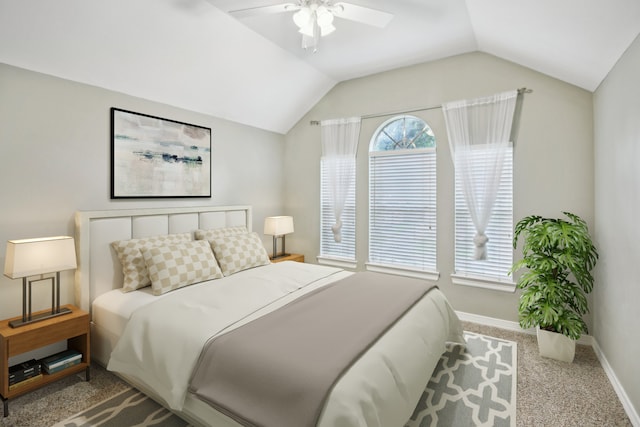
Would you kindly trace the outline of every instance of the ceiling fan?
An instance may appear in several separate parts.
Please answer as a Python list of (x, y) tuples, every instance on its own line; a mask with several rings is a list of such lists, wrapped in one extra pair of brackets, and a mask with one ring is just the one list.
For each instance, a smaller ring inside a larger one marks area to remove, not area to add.
[(331, 0), (298, 0), (294, 3), (285, 3), (234, 10), (228, 11), (232, 15), (239, 18), (258, 15), (293, 12), (293, 20), (302, 35), (302, 48), (311, 49), (316, 52), (319, 38), (334, 32), (336, 28), (333, 24), (334, 17), (345, 19), (381, 28), (385, 27), (394, 16), (390, 13), (345, 2), (335, 2)]

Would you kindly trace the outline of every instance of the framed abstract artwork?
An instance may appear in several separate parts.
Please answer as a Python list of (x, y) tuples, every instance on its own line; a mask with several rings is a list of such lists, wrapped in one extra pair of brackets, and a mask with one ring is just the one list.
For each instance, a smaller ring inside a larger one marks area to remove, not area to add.
[(196, 198), (211, 197), (211, 129), (204, 127), (119, 109), (112, 107), (111, 112), (111, 198)]

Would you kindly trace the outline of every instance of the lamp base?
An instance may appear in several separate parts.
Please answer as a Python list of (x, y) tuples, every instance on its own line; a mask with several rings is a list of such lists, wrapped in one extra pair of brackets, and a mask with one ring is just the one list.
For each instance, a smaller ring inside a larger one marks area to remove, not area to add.
[(21, 319), (14, 320), (9, 322), (10, 327), (15, 328), (23, 326), (45, 320), (51, 318), (57, 317), (62, 315), (69, 314), (72, 312), (70, 309), (62, 307), (58, 312), (48, 312), (42, 313), (35, 315), (33, 315), (25, 320)]

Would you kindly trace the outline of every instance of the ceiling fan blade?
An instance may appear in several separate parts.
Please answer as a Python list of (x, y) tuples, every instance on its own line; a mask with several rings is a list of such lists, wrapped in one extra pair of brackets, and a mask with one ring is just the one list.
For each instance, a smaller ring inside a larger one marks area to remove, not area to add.
[(301, 6), (297, 4), (291, 3), (276, 4), (278, 5), (261, 6), (243, 9), (231, 10), (228, 13), (238, 18), (242, 18), (252, 16), (267, 14), (274, 14), (278, 13), (294, 11), (299, 10)]
[(390, 22), (394, 15), (390, 13), (377, 10), (349, 3), (339, 2), (334, 4), (333, 13), (337, 17), (362, 23), (380, 28), (384, 28)]

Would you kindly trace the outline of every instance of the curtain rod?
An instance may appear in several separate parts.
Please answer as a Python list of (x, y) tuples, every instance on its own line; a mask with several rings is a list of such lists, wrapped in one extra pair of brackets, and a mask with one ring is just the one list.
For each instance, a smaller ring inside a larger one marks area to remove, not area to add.
[[(421, 111), (425, 111), (430, 110), (442, 108), (442, 105), (436, 106), (424, 107), (408, 110), (380, 113), (364, 115), (359, 118), (363, 120), (366, 119), (375, 118), (393, 115), (404, 114)], [(525, 87), (517, 89), (518, 95), (520, 95), (533, 92), (533, 90)], [(316, 120), (311, 120), (309, 125), (320, 125), (322, 121)]]

